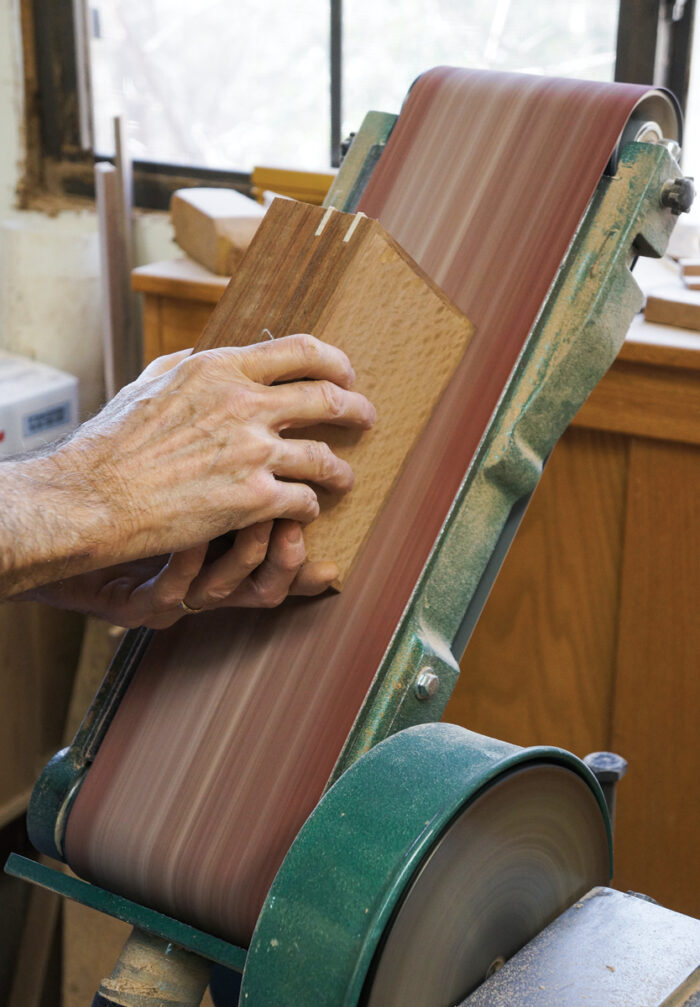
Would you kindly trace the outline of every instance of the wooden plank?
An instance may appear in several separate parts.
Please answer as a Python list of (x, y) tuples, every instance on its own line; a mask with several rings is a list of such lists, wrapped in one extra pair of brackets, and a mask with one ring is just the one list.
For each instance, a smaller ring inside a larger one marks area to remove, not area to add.
[(612, 746), (629, 760), (629, 770), (620, 787), (617, 809), (615, 886), (644, 892), (672, 909), (700, 916), (700, 860), (697, 849), (700, 832), (700, 785), (698, 773), (698, 711), (700, 707), (700, 624), (697, 601), (700, 594), (700, 508), (697, 491), (700, 480), (700, 449), (637, 439), (631, 443), (624, 553)]
[(122, 270), (120, 278), (125, 306), (125, 323), (122, 335), (123, 344), (122, 348), (126, 381), (134, 380), (140, 372), (143, 353), (142, 343), (140, 303), (130, 287), (130, 274), (134, 264), (133, 203), (133, 171), (132, 162), (129, 152), (126, 119), (122, 116), (116, 116), (113, 122), (115, 146), (115, 164), (119, 186), (119, 227), (118, 238), (121, 248)]
[(307, 331), (347, 351), (358, 373), (355, 388), (375, 403), (379, 417), (374, 429), (363, 434), (328, 425), (299, 433), (328, 442), (336, 453), (350, 462), (356, 474), (355, 488), (345, 497), (319, 488), (320, 516), (304, 532), (309, 558), (334, 560), (339, 566), (338, 589), (343, 585), (411, 450), (428, 421), (473, 334), (473, 327), (375, 220), (278, 199), (271, 206), (248, 251), (195, 347), (199, 350), (226, 344), (247, 345), (263, 340), (266, 332), (275, 337)]
[(119, 178), (114, 166), (106, 162), (98, 162), (95, 166), (95, 179), (100, 255), (100, 269), (102, 280), (102, 338), (106, 395), (109, 400), (127, 380), (128, 369), (123, 352), (124, 332), (126, 331), (128, 304), (124, 297), (123, 275), (125, 267), (122, 248), (119, 238), (120, 228), (120, 207)]
[(319, 205), (323, 202), (335, 178), (335, 172), (313, 172), (265, 166), (254, 166), (251, 175), (251, 180), (254, 195), (261, 195), (265, 192), (274, 192), (289, 198)]
[(700, 372), (677, 368), (648, 366), (619, 360), (601, 381), (574, 419), (572, 425), (592, 429), (607, 430), (631, 435), (700, 445)]
[(626, 439), (614, 435), (570, 430), (561, 438), (548, 464), (461, 663), (462, 673), (443, 719), (520, 745), (555, 744), (583, 755), (609, 746), (611, 705), (616, 655), (616, 631), (627, 464)]
[(672, 326), (650, 323), (644, 320), (643, 315), (638, 315), (633, 321), (617, 360), (649, 364), (660, 367), (668, 367), (693, 371), (700, 371), (700, 338), (692, 331)]
[(175, 191), (171, 197), (170, 214), (176, 241), (190, 257), (215, 274), (230, 276), (241, 261), (265, 213), (265, 208), (255, 201), (232, 189), (224, 189), (195, 187)]
[(649, 322), (685, 328), (700, 332), (700, 291), (692, 290), (676, 285), (670, 285), (653, 291), (648, 297), (645, 308), (645, 319)]
[(159, 261), (133, 269), (131, 275), (132, 288), (137, 291), (162, 295), (179, 299), (203, 301), (212, 304), (217, 303), (229, 282), (227, 278), (215, 275), (199, 264), (188, 258)]

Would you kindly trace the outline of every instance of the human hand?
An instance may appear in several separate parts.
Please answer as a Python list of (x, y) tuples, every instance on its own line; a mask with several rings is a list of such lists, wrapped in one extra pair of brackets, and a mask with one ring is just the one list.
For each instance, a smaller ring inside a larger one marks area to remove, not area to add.
[(120, 391), (102, 412), (80, 428), (68, 442), (46, 460), (54, 466), (55, 482), (81, 474), (85, 522), (99, 517), (103, 526), (93, 538), (91, 568), (166, 552), (181, 552), (228, 531), (283, 517), (306, 524), (318, 514), (318, 501), (308, 481), (340, 493), (351, 489), (353, 478), (350, 467), (321, 442), (280, 437), (281, 431), (328, 422), (368, 429), (374, 421), (374, 409), (364, 397), (349, 390), (355, 375), (345, 353), (308, 335), (298, 335), (240, 348), (221, 348), (151, 365), (139, 380)]
[(297, 522), (282, 520), (257, 525), (238, 531), (232, 544), (219, 541), (215, 550), (205, 543), (179, 553), (126, 563), (102, 570), (78, 575), (28, 593), (25, 598), (43, 601), (58, 607), (85, 612), (127, 628), (142, 626), (154, 629), (166, 629), (190, 612), (226, 607), (277, 607), (288, 595), (313, 596), (325, 591), (337, 576), (337, 568), (333, 562), (306, 563), (302, 529)]

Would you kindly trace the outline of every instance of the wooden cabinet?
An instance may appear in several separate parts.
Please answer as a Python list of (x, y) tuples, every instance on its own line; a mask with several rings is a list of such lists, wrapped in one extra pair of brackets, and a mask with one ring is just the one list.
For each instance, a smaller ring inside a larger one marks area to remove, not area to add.
[[(592, 750), (613, 749), (629, 759), (629, 771), (618, 792), (615, 886), (645, 892), (671, 908), (700, 916), (700, 744), (696, 720), (700, 706), (700, 512), (700, 335), (646, 324), (638, 318), (619, 357), (556, 447), (462, 662), (462, 674), (445, 719), (521, 744), (556, 744), (583, 755)], [(193, 344), (227, 282), (185, 262), (144, 267), (134, 273), (134, 287), (144, 293), (146, 359)]]

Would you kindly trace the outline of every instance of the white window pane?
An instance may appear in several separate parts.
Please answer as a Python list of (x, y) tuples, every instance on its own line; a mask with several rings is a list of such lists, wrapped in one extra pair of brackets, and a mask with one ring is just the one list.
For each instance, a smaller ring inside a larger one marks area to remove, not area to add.
[(411, 82), (425, 69), (442, 64), (466, 67), (500, 69), (604, 80), (613, 80), (618, 12), (618, 5), (612, 0), (571, 0), (556, 4), (549, 0), (403, 0), (399, 4), (372, 0), (344, 0), (344, 91), (343, 132), (357, 128), (366, 110), (398, 111)]
[(255, 164), (323, 168), (329, 161), (329, 53), (327, 0), (298, 0), (293, 4), (264, 4), (256, 0), (125, 0), (99, 0), (96, 10), (97, 37), (92, 40), (92, 64), (96, 149), (104, 154), (113, 152), (112, 117), (122, 113), (127, 118), (131, 154), (137, 158), (249, 171)]

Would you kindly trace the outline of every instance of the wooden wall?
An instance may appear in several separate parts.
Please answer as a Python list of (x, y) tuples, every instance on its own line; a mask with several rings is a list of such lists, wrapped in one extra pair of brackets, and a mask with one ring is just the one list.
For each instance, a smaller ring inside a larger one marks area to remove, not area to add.
[(571, 428), (558, 444), (462, 661), (462, 674), (445, 719), (522, 745), (555, 744), (581, 755), (600, 749), (615, 750), (630, 762), (618, 791), (615, 887), (647, 893), (670, 908), (700, 916), (700, 745), (697, 722), (700, 705), (700, 519), (697, 491), (700, 486), (700, 446)]

